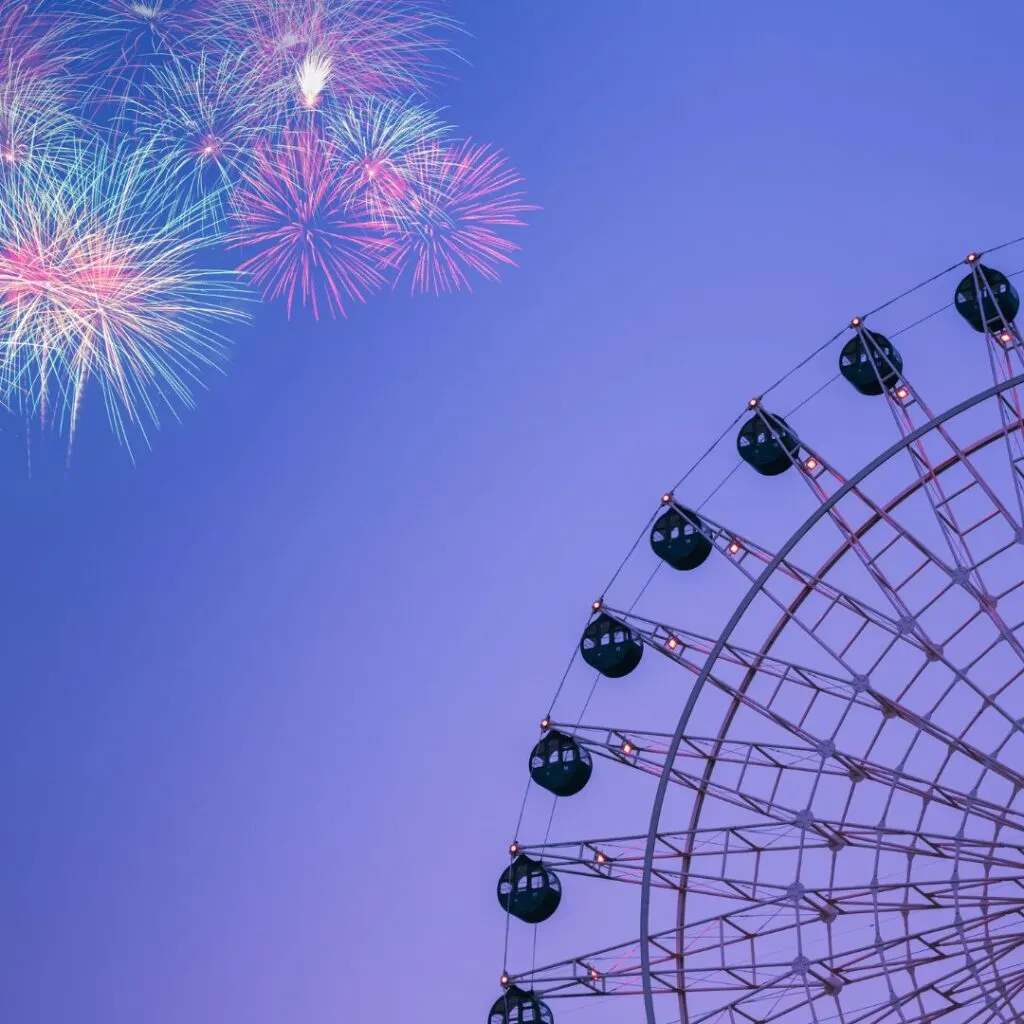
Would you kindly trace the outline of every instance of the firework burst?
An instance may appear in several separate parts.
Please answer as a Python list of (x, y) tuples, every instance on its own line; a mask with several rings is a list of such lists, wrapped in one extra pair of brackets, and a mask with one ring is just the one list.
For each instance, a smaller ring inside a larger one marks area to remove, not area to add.
[(305, 56), (296, 73), (297, 84), (300, 102), (308, 109), (314, 109), (320, 104), (323, 94), (331, 75), (332, 63), (329, 55), (312, 52)]
[(285, 297), (289, 316), (297, 296), (318, 317), (324, 304), (332, 317), (345, 312), (345, 300), (361, 300), (384, 282), (378, 266), (380, 241), (369, 222), (353, 214), (346, 200), (335, 149), (311, 129), (288, 131), (278, 143), (261, 146), (236, 195), (233, 230), (229, 245), (253, 251), (238, 268), (249, 276), (267, 299)]
[(76, 0), (76, 15), (82, 31), (90, 38), (89, 68), (98, 80), (92, 91), (94, 97), (102, 101), (130, 94), (154, 69), (160, 67), (169, 57), (182, 56), (189, 50), (186, 44), (192, 25), (192, 12), (185, 0)]
[(225, 342), (218, 329), (225, 323), (245, 318), (238, 305), (244, 293), (233, 274), (198, 268), (192, 217), (168, 197), (169, 180), (155, 173), (147, 148), (109, 150), (81, 146), (72, 165), (59, 175), (43, 171), (7, 177), (0, 185), (0, 379), (7, 401), (52, 420), (74, 437), (84, 396), (91, 390), (102, 393), (112, 429), (126, 443), (132, 428), (145, 432), (147, 423), (158, 424), (160, 409), (191, 405), (190, 387), (201, 380), (201, 372), (223, 360)]
[(405, 104), (392, 100), (365, 99), (346, 104), (329, 117), (326, 123), (327, 137), (336, 145), (342, 167), (342, 185), (348, 203), (382, 232), (387, 232), (396, 218), (404, 213), (406, 192), (410, 186), (405, 161), (409, 154), (429, 142), (439, 139), (450, 130), (435, 113), (423, 107)]
[(77, 134), (82, 131), (83, 121), (72, 112), (70, 101), (71, 80), (66, 76), (57, 74), (45, 75), (32, 67), (8, 66), (7, 73), (0, 77), (0, 167), (6, 173), (19, 170), (28, 162), (60, 163)]
[[(238, 319), (243, 276), (268, 298), (335, 317), (389, 281), (409, 275), (413, 292), (466, 288), (473, 274), (493, 279), (519, 248), (505, 236), (527, 210), (518, 176), (501, 155), (481, 145), (450, 142), (449, 128), (420, 98), (439, 74), (455, 25), (439, 12), (445, 0), (0, 0), (0, 399), (37, 414), (74, 437), (82, 414), (101, 393), (111, 425), (122, 441), (183, 404), (207, 368), (222, 361), (225, 323)], [(205, 246), (223, 242), (243, 261), (236, 272), (206, 271)]]
[(455, 24), (425, 4), (401, 0), (349, 0), (338, 5), (338, 16), (333, 26), (332, 54), (343, 83), (348, 83), (346, 95), (350, 97), (371, 95), (397, 97), (420, 91), (440, 74), (438, 54), (449, 51), (447, 40), (454, 32)]
[(189, 6), (181, 0), (86, 0), (81, 15), (85, 28), (96, 40), (117, 51), (123, 60), (129, 61), (141, 55), (154, 52), (173, 53), (189, 27)]
[(28, 163), (59, 163), (68, 144), (86, 128), (85, 122), (75, 112), (78, 101), (78, 81), (67, 69), (74, 54), (69, 51), (63, 23), (50, 12), (45, 12), (38, 4), (0, 0), (0, 168), (5, 176), (18, 171)]
[(445, 43), (454, 31), (454, 23), (422, 4), (392, 0), (351, 0), (342, 7), (334, 42), (336, 64), (355, 85), (348, 95), (400, 96), (419, 91), (440, 74), (436, 56), (441, 52), (451, 52)]
[(262, 84), (264, 99), (277, 112), (295, 114), (318, 108), (329, 101), (338, 103), (366, 96), (401, 96), (418, 90), (438, 72), (436, 57), (453, 25), (448, 20), (410, 0), (223, 0), (205, 14), (203, 32), (209, 43), (223, 48), (244, 48), (255, 54), (254, 70)]
[(37, 3), (20, 0), (0, 0), (0, 80), (14, 73), (21, 74), (33, 73), (41, 77), (62, 74), (68, 60), (69, 52), (64, 23)]
[(385, 239), (386, 264), (400, 274), (410, 271), (412, 291), (440, 293), (471, 287), (466, 271), (473, 271), (490, 280), (498, 280), (501, 265), (514, 265), (513, 255), (520, 247), (501, 233), (500, 229), (525, 225), (521, 215), (535, 208), (524, 201), (520, 177), (500, 152), (468, 140), (458, 144), (432, 142), (415, 148), (402, 162), (402, 174), (410, 185), (398, 202), (400, 209), (392, 218), (393, 228)]
[(201, 32), (206, 48), (228, 52), (243, 50), (251, 55), (251, 70), (260, 87), (263, 102), (270, 108), (280, 107), (286, 95), (293, 104), (299, 100), (304, 87), (310, 87), (311, 68), (303, 75), (302, 66), (323, 50), (317, 47), (328, 35), (328, 4), (318, 0), (221, 0), (203, 10), (201, 18)]
[(265, 126), (261, 123), (247, 54), (202, 54), (195, 58), (174, 58), (154, 72), (129, 114), (137, 132), (174, 179), (182, 183), (185, 194), (204, 215), (208, 227), (220, 228), (232, 192)]

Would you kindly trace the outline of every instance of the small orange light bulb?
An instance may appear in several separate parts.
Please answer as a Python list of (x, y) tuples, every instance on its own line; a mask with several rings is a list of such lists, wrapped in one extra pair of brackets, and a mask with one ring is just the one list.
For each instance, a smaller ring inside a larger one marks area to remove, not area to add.
[(729, 553), (733, 555), (737, 554), (741, 549), (740, 543), (733, 541), (728, 548)]
[(621, 748), (623, 753), (627, 755), (631, 754), (634, 749), (632, 745), (629, 741), (624, 741)]
[(903, 400), (907, 398), (909, 394), (908, 388), (902, 386), (895, 391), (896, 396), (899, 400)]
[(819, 466), (818, 461), (813, 457), (809, 457), (804, 464), (806, 471), (812, 472)]

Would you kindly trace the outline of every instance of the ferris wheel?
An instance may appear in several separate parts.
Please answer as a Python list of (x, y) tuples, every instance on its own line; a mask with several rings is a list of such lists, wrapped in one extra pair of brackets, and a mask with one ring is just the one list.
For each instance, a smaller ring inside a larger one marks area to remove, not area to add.
[[(488, 1024), (644, 1020), (653, 1024), (1012, 1023), (1024, 1019), (1024, 343), (1015, 321), (1021, 303), (1006, 261), (1019, 241), (974, 254), (853, 321), (747, 407), (659, 504), (604, 594), (595, 603), (529, 759), (530, 786), (496, 891), (506, 918), (505, 966)], [(824, 362), (835, 376), (789, 410), (785, 390)]]

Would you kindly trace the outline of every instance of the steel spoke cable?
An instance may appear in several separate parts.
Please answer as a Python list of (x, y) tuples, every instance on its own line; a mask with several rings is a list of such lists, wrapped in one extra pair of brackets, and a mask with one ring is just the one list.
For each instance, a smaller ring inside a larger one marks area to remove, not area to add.
[(998, 251), (1019, 243), (1024, 242), (1024, 236), (1021, 236), (1012, 240), (1001, 243), (997, 246), (991, 247), (981, 252), (979, 255), (983, 256), (989, 253)]
[(898, 337), (911, 330), (930, 320), (944, 311), (953, 307), (953, 303), (949, 302), (939, 307), (909, 324), (891, 333), (891, 337)]
[(704, 498), (696, 507), (696, 511), (701, 511), (719, 492), (740, 469), (744, 463), (741, 460), (736, 462), (726, 475), (720, 481)]
[(820, 395), (824, 391), (834, 383), (841, 378), (841, 374), (836, 374), (829, 379), (815, 390), (800, 401), (787, 412), (786, 417), (791, 416)]
[[(553, 796), (552, 801), (551, 810), (549, 815), (543, 843), (545, 847), (547, 846), (554, 820), (558, 800), (558, 796)], [(536, 970), (537, 945), (539, 925), (535, 924), (533, 930), (531, 974)]]
[(837, 341), (848, 329), (848, 325), (844, 325), (844, 327), (818, 346), (799, 362), (780, 377), (757, 397), (761, 400), (780, 386), (787, 380)]

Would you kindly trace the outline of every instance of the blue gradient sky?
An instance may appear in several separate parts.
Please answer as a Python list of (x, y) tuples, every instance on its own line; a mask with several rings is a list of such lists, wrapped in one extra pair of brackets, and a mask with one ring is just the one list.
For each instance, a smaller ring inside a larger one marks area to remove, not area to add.
[(542, 210), (525, 233), (522, 265), (501, 284), (443, 300), (384, 295), (340, 322), (315, 323), (266, 306), (239, 339), (231, 370), (133, 466), (96, 424), (87, 424), (67, 474), (59, 440), (35, 451), (28, 479), (23, 434), (9, 421), (0, 440), (5, 486), (4, 682), (0, 698), (0, 1018), (19, 1024), (253, 1024), (481, 1020), (498, 987), (503, 923), (493, 892), (521, 798), (526, 756), (587, 609), (663, 490), (745, 401), (852, 313), (980, 247), (1022, 234), (1020, 107), (1003, 41), (1021, 38), (1024, 13), (1007, 0), (968, 17), (963, 5), (873, 0), (841, 5), (592, 0), (459, 0), (468, 64), (441, 93), (456, 124), (509, 150)]

